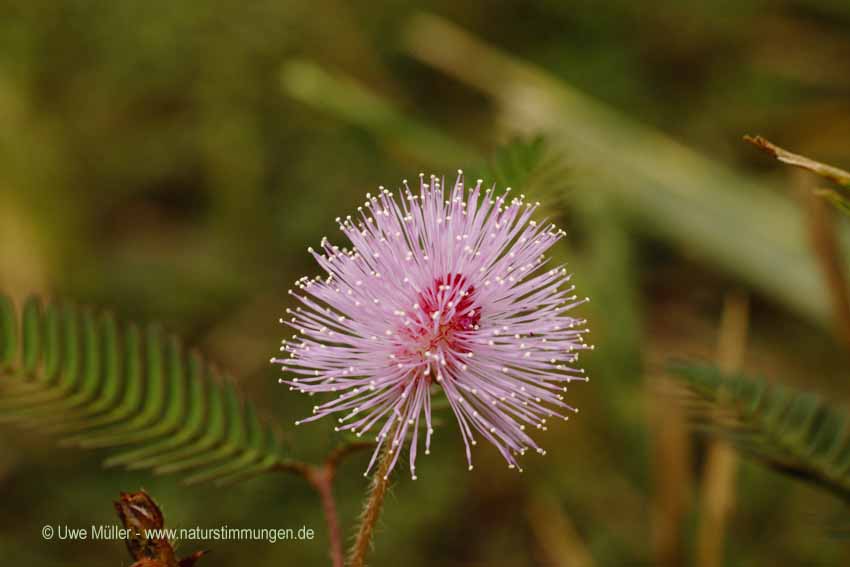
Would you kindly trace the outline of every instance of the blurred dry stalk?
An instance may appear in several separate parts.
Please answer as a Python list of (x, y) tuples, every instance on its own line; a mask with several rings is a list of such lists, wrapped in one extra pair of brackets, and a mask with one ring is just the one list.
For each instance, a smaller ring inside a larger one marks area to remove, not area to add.
[[(653, 544), (655, 565), (674, 566), (685, 564), (683, 527), (690, 510), (693, 481), (692, 443), (686, 416), (687, 409), (679, 403), (671, 403), (678, 395), (678, 388), (667, 380), (650, 381), (650, 421), (655, 440), (653, 456), (654, 483), (653, 524)], [(713, 441), (708, 448), (699, 504), (700, 508), (695, 559), (699, 566), (713, 566), (722, 564), (722, 554), (726, 520), (733, 504), (736, 461), (736, 453), (725, 441)], [(743, 358), (748, 330), (749, 309), (747, 296), (739, 292), (728, 294), (725, 299), (716, 355), (719, 365), (730, 373), (739, 367)], [(677, 351), (690, 352), (700, 345), (678, 346)]]
[(850, 187), (850, 172), (838, 168), (789, 151), (760, 136), (747, 136), (742, 139), (774, 157), (782, 163), (799, 168), (792, 177), (802, 209), (804, 210), (810, 245), (818, 262), (831, 298), (833, 318), (838, 338), (850, 348), (850, 301), (839, 235), (839, 230), (832, 211), (824, 204), (824, 199), (832, 201), (838, 208), (847, 210), (847, 202), (845, 196), (830, 189), (819, 190), (811, 173), (846, 187)]
[(592, 567), (594, 563), (591, 555), (568, 515), (555, 502), (552, 498), (539, 498), (528, 504), (527, 515), (532, 530), (539, 543), (539, 548), (542, 554), (542, 564), (548, 567)]
[(795, 171), (792, 177), (803, 209), (806, 215), (806, 222), (809, 234), (809, 240), (813, 251), (819, 261), (825, 284), (829, 292), (833, 307), (835, 332), (838, 339), (850, 349), (850, 300), (844, 263), (841, 257), (841, 250), (834, 211), (816, 191), (813, 176), (805, 171)]
[(652, 534), (655, 565), (672, 567), (683, 564), (682, 527), (690, 505), (691, 488), (693, 483), (691, 450), (692, 444), (686, 423), (684, 411), (680, 405), (670, 402), (673, 395), (669, 390), (672, 386), (667, 380), (650, 381), (649, 396), (649, 420), (654, 439), (652, 461), (652, 469), (654, 473), (654, 499), (652, 505)]
[(7, 199), (0, 199), (0, 287), (17, 301), (22, 300), (29, 293), (42, 293), (46, 286), (46, 269), (41, 247), (36, 239), (37, 229), (30, 223), (31, 217), (20, 203)]
[[(32, 225), (30, 216), (23, 205), (0, 193), (0, 221), (0, 287), (19, 305), (29, 293), (44, 293), (47, 288), (46, 264), (42, 248), (36, 240), (37, 229)], [(15, 470), (18, 459), (16, 452), (4, 450), (0, 458), (0, 486), (7, 481)]]
[[(696, 552), (696, 564), (701, 567), (716, 567), (723, 564), (725, 534), (727, 519), (734, 505), (737, 455), (733, 447), (725, 440), (715, 439), (710, 442), (707, 450), (706, 461), (702, 486)], [(730, 292), (725, 296), (718, 340), (717, 361), (719, 367), (723, 372), (732, 373), (738, 371), (743, 363), (746, 347), (749, 324), (749, 299), (743, 292)]]

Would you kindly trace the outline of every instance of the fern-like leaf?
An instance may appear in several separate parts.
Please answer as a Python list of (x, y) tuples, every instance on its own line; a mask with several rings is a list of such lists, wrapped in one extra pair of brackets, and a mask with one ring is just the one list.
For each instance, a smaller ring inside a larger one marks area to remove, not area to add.
[(850, 413), (847, 408), (827, 403), (814, 393), (797, 390), (778, 384), (771, 384), (761, 379), (752, 379), (740, 374), (724, 374), (714, 366), (675, 363), (670, 372), (704, 403), (700, 416), (709, 423), (709, 430), (725, 436), (741, 450), (779, 471), (826, 488), (846, 499), (850, 499)]
[(44, 305), (34, 296), (26, 301), (19, 315), (10, 298), (0, 295), (0, 423), (14, 424), (60, 436), (62, 445), (86, 448), (110, 448), (115, 451), (105, 462), (106, 466), (120, 466), (181, 475), (187, 484), (211, 481), (226, 484), (265, 472), (287, 462), (273, 428), (259, 417), (252, 404), (240, 399), (230, 378), (221, 375), (196, 352), (187, 352), (175, 336), (166, 336), (158, 326), (118, 325), (110, 314), (53, 303)]
[(479, 171), (479, 177), (501, 188), (511, 187), (519, 189), (533, 199), (553, 203), (562, 199), (568, 192), (569, 170), (562, 155), (555, 151), (544, 137), (537, 136), (529, 139), (518, 138), (496, 149), (493, 155)]

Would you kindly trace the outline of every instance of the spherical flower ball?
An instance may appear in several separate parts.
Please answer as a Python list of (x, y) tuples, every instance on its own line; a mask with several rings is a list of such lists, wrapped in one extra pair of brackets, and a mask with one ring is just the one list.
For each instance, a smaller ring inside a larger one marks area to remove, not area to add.
[(552, 265), (544, 254), (566, 234), (552, 225), (532, 220), (537, 204), (526, 203), (524, 197), (510, 198), (510, 188), (500, 194), (482, 187), (482, 180), (467, 189), (461, 171), (451, 189), (434, 176), (420, 176), (418, 192), (405, 183), (399, 197), (381, 187), (354, 215), (336, 219), (352, 246), (344, 249), (323, 239), (320, 251), (309, 249), (325, 274), (299, 280), (291, 293), (299, 304), (282, 320), (296, 332), (282, 346), (283, 357), (273, 359), (287, 375), (279, 381), (302, 393), (336, 396), (313, 408), (313, 414), (295, 425), (333, 415), (338, 420), (337, 430), (349, 430), (358, 436), (373, 435), (378, 443), (366, 474), (387, 442), (393, 469), (409, 437), (409, 464), (412, 478), (422, 429), (426, 455), (430, 451), (432, 433), (432, 400), (445, 395), (465, 444), (468, 467), (472, 469), (471, 449), (481, 437), (496, 446), (511, 468), (519, 468), (517, 458), (530, 449), (544, 454), (529, 433), (534, 429), (546, 429), (548, 418), (566, 418), (577, 410), (563, 401), (568, 382), (588, 380), (577, 366), (579, 351), (592, 348), (583, 341), (585, 321), (569, 314), (587, 298), (577, 299), (565, 267)]

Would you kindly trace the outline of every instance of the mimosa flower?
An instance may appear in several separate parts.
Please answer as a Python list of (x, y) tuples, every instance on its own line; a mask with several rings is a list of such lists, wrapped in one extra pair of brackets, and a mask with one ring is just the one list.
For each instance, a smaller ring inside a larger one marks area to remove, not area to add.
[(309, 249), (326, 274), (312, 279), (302, 278), (291, 293), (300, 304), (281, 320), (297, 331), (280, 349), (289, 356), (273, 359), (289, 376), (280, 380), (298, 392), (338, 396), (313, 408), (313, 415), (296, 424), (336, 415), (339, 430), (350, 430), (358, 436), (374, 434), (378, 444), (368, 468), (372, 468), (384, 443), (391, 443), (391, 471), (409, 438), (409, 468), (414, 479), (417, 451), (423, 429), (425, 454), (429, 453), (432, 434), (432, 400), (443, 395), (453, 411), (466, 448), (467, 465), (472, 469), (471, 449), (481, 437), (496, 446), (511, 468), (518, 467), (517, 457), (530, 449), (545, 454), (528, 433), (533, 429), (546, 429), (549, 418), (565, 419), (577, 410), (563, 401), (568, 382), (588, 380), (576, 365), (580, 350), (592, 348), (583, 341), (585, 321), (569, 314), (588, 299), (577, 299), (565, 268), (551, 265), (544, 254), (566, 234), (553, 225), (535, 222), (531, 217), (538, 205), (486, 188), (480, 182), (467, 189), (461, 171), (453, 187), (447, 188), (437, 178), (420, 176), (418, 193), (405, 184), (399, 199), (383, 188), (366, 200), (356, 217), (336, 218), (353, 247), (343, 249), (323, 239), (320, 251)]

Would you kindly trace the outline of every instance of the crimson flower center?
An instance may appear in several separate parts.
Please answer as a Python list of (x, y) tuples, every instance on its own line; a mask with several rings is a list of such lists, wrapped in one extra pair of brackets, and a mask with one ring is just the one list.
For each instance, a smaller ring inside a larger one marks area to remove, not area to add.
[(462, 274), (449, 274), (438, 278), (428, 287), (418, 294), (415, 312), (407, 314), (406, 323), (401, 333), (403, 337), (401, 354), (423, 361), (429, 357), (443, 355), (450, 353), (463, 354), (469, 351), (467, 344), (470, 334), (477, 329), (481, 316), (481, 309), (476, 303), (476, 289)]

